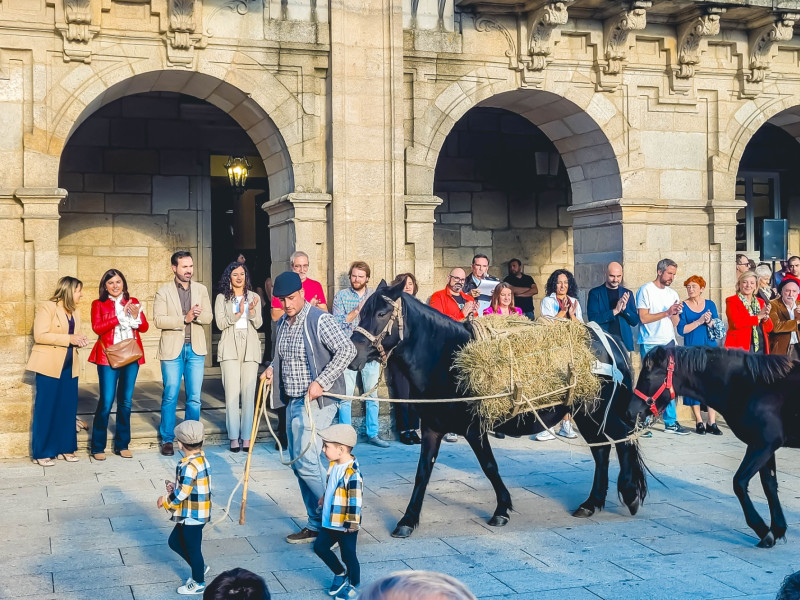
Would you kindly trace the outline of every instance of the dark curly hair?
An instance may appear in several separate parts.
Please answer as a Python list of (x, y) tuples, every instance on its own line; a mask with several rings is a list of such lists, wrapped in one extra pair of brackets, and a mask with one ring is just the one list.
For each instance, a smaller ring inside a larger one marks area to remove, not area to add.
[(203, 595), (203, 600), (270, 600), (271, 596), (267, 584), (263, 578), (243, 568), (234, 568), (219, 575), (209, 584)]
[(558, 269), (552, 273), (548, 279), (546, 284), (545, 293), (548, 297), (551, 294), (556, 292), (556, 284), (559, 276), (563, 274), (567, 277), (568, 287), (567, 295), (574, 298), (578, 296), (578, 288), (574, 276), (569, 270), (563, 269)]
[(252, 290), (251, 280), (249, 271), (244, 264), (234, 261), (229, 264), (224, 271), (219, 281), (217, 289), (219, 294), (223, 294), (226, 301), (230, 301), (234, 299), (234, 294), (231, 282), (231, 273), (238, 268), (243, 268), (245, 273), (245, 280), (244, 289), (245, 293)]

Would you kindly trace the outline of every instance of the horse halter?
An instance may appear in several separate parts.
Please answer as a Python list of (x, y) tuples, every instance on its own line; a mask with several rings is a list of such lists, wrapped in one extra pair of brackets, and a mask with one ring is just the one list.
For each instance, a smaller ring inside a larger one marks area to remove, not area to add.
[(395, 302), (387, 296), (381, 295), (384, 300), (393, 306), (392, 314), (381, 332), (376, 336), (372, 335), (370, 332), (359, 326), (354, 327), (354, 332), (358, 332), (368, 339), (372, 345), (379, 353), (383, 367), (385, 367), (389, 357), (394, 349), (393, 347), (387, 354), (384, 349), (382, 343), (385, 338), (392, 333), (392, 329), (395, 322), (397, 322), (400, 341), (404, 340), (404, 323), (402, 309), (402, 298), (398, 298)]
[(645, 402), (648, 406), (651, 412), (656, 417), (660, 416), (656, 404), (656, 400), (665, 390), (669, 390), (671, 401), (677, 397), (673, 385), (673, 376), (675, 369), (675, 360), (673, 356), (669, 356), (669, 358), (665, 380), (653, 395), (647, 396), (642, 392), (634, 388), (634, 394)]

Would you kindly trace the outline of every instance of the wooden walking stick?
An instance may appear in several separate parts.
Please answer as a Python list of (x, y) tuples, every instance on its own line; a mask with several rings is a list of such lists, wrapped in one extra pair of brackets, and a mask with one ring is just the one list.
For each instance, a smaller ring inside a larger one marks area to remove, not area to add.
[(258, 428), (263, 410), (265, 382), (262, 378), (259, 387), (254, 413), (251, 436), (251, 441), (246, 462), (244, 476), (242, 501), (240, 511), (239, 525), (244, 525), (246, 509), (249, 478), (249, 474), (253, 449), (256, 443)]

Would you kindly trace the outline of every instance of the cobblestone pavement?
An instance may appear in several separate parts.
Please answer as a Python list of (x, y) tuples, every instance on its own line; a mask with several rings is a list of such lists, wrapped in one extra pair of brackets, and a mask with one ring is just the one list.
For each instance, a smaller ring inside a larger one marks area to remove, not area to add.
[[(494, 496), (465, 441), (443, 445), (424, 506), (421, 527), (406, 541), (389, 537), (410, 496), (419, 449), (394, 443), (386, 451), (362, 444), (356, 449), (365, 477), (365, 522), (358, 542), (364, 582), (400, 569), (431, 569), (450, 573), (465, 582), (478, 597), (550, 600), (640, 599), (657, 600), (746, 598), (772, 600), (784, 576), (800, 568), (800, 453), (784, 449), (777, 454), (781, 495), (789, 524), (789, 542), (770, 550), (757, 549), (731, 489), (731, 478), (744, 449), (726, 428), (724, 436), (676, 436), (657, 431), (642, 443), (647, 464), (664, 485), (649, 477), (650, 495), (636, 518), (629, 516), (612, 489), (606, 510), (582, 521), (569, 514), (588, 495), (594, 466), (588, 451), (555, 441), (540, 443), (525, 439), (492, 440), (504, 479), (512, 494), (516, 510), (508, 526), (494, 529), (485, 523), (495, 507)], [(110, 454), (106, 462), (96, 462), (83, 455), (80, 463), (41, 468), (25, 460), (0, 460), (0, 509), (3, 515), (0, 542), (0, 598), (123, 600), (157, 600), (178, 598), (174, 590), (189, 573), (166, 545), (171, 524), (154, 504), (166, 478), (172, 477), (176, 460), (161, 457), (155, 449), (139, 449), (131, 461)], [(298, 488), (291, 470), (280, 465), (270, 443), (258, 445), (254, 456), (246, 526), (238, 526), (239, 503), (205, 535), (204, 551), (212, 575), (239, 565), (265, 577), (276, 599), (324, 599), (330, 575), (308, 546), (291, 546), (283, 538), (304, 524)], [(215, 512), (217, 517), (242, 470), (245, 457), (217, 445), (206, 449), (212, 465)], [(758, 479), (751, 486), (762, 514), (767, 514)], [(616, 480), (616, 463), (610, 476)]]

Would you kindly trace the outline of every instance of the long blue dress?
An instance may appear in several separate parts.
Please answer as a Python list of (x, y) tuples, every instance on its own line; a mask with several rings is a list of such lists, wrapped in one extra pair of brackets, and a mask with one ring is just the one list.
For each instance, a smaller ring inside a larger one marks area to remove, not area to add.
[[(688, 333), (684, 334), (685, 327), (690, 324), (699, 319), (705, 312), (710, 310), (713, 318), (718, 318), (718, 311), (713, 301), (709, 300), (705, 300), (704, 308), (699, 312), (692, 311), (684, 301), (683, 305), (683, 309), (680, 315), (677, 327), (678, 334), (683, 336), (684, 346), (706, 346), (717, 347), (717, 341), (709, 337), (709, 328), (705, 325), (700, 325)], [(700, 401), (684, 396), (683, 399), (683, 404), (687, 406), (700, 405)]]

